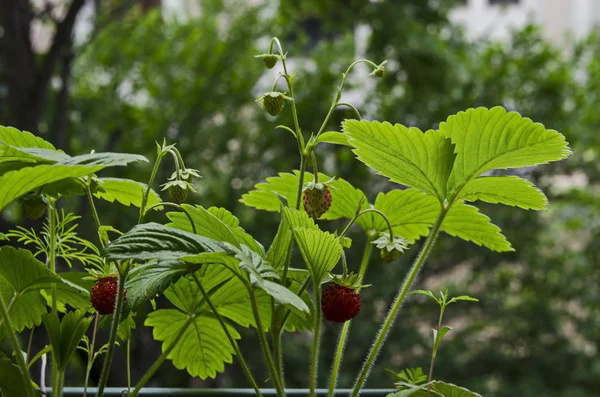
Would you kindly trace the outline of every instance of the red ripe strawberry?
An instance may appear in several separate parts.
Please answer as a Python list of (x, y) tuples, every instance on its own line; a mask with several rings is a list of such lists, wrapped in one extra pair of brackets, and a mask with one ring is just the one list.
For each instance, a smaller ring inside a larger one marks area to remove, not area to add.
[(332, 203), (332, 197), (327, 185), (319, 183), (309, 187), (304, 190), (303, 201), (304, 208), (308, 215), (314, 219), (320, 218), (330, 207)]
[(328, 321), (343, 323), (353, 318), (359, 313), (361, 306), (360, 296), (357, 290), (342, 285), (332, 284), (323, 291), (321, 302), (322, 310), (325, 317)]
[[(93, 307), (102, 315), (111, 314), (114, 312), (118, 290), (118, 279), (114, 276), (99, 278), (96, 282), (91, 291), (91, 302)], [(126, 302), (126, 290), (124, 290), (123, 302)]]

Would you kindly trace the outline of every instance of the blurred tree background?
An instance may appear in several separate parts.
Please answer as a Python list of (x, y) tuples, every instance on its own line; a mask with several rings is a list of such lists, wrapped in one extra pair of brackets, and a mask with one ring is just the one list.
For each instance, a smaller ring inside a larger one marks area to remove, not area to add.
[[(357, 56), (390, 63), (382, 81), (366, 77), (370, 71), (360, 67), (349, 81), (345, 95), (368, 119), (386, 120), (427, 129), (454, 113), (469, 107), (503, 105), (565, 134), (575, 153), (568, 161), (517, 172), (539, 185), (552, 202), (549, 211), (536, 213), (485, 204), (481, 208), (500, 226), (517, 251), (501, 255), (443, 235), (417, 283), (417, 287), (477, 296), (480, 303), (450, 306), (445, 322), (454, 328), (438, 355), (435, 377), (465, 386), (486, 396), (582, 397), (596, 395), (600, 387), (600, 186), (600, 45), (595, 35), (564, 48), (546, 42), (535, 25), (514, 33), (508, 42), (468, 41), (460, 27), (449, 22), (448, 11), (457, 1), (368, 0), (302, 1), (250, 5), (244, 1), (197, 0), (199, 16), (191, 19), (161, 15), (160, 1), (94, 1), (96, 15), (90, 35), (80, 43), (71, 39), (75, 20), (85, 1), (47, 3), (5, 0), (0, 5), (0, 123), (35, 132), (69, 153), (85, 153), (91, 150), (132, 152), (155, 158), (155, 141), (176, 142), (189, 167), (198, 168), (203, 176), (189, 201), (206, 206), (226, 207), (239, 217), (244, 228), (267, 246), (275, 234), (279, 215), (247, 209), (237, 200), (263, 178), (298, 168), (297, 146), (293, 138), (275, 125), (293, 125), (288, 106), (278, 118), (267, 116), (253, 100), (270, 88), (274, 77), (253, 55), (266, 52), (270, 37), (278, 36), (289, 53), (290, 67), (297, 75), (297, 106), (303, 131), (318, 131), (344, 70)], [(398, 261), (384, 266), (375, 254), (366, 281), (375, 286), (364, 290), (361, 318), (353, 324), (338, 387), (350, 387), (393, 296), (419, 249), (419, 243)], [(388, 388), (393, 385), (383, 368), (428, 367), (431, 329), (437, 317), (435, 304), (415, 296), (406, 303), (366, 386)], [(323, 173), (342, 176), (374, 199), (378, 192), (397, 188), (359, 163), (348, 148), (322, 145), (317, 152)], [(285, 334), (287, 387), (306, 387), (310, 346), (307, 334)], [(166, 362), (151, 386), (215, 386), (248, 387), (236, 363), (214, 381), (192, 379)], [(138, 321), (132, 342), (133, 380), (137, 380), (160, 352), (160, 344), (152, 342), (150, 330)], [(322, 344), (320, 385), (326, 385), (339, 326), (327, 324)], [(102, 222), (127, 231), (137, 220), (136, 210), (124, 207), (118, 213), (99, 203)], [(251, 330), (242, 330), (245, 356), (258, 375), (266, 373)], [(93, 223), (84, 201), (73, 198), (62, 203), (68, 209), (83, 209), (80, 233), (96, 242)], [(53, 40), (47, 49), (36, 49), (28, 35), (35, 23), (50, 26)], [(15, 205), (0, 214), (0, 233), (21, 222), (20, 208)], [(357, 266), (366, 238), (353, 228), (354, 243), (348, 255), (350, 266)], [(112, 172), (145, 182), (151, 169), (146, 165)], [(111, 385), (127, 384), (122, 352), (113, 366)], [(334, 130), (353, 113), (339, 107), (327, 128)], [(157, 180), (165, 181), (171, 172), (164, 167)], [(343, 223), (331, 222), (324, 227), (339, 228)], [(73, 373), (70, 385), (82, 378)]]

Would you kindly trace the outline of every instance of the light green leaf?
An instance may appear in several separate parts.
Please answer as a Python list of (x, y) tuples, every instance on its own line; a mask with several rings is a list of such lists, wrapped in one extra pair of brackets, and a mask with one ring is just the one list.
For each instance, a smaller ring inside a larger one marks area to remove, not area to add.
[[(105, 191), (99, 191), (93, 195), (97, 197), (112, 203), (112, 202), (116, 201), (126, 206), (132, 205), (139, 208), (141, 204), (143, 196), (147, 188), (147, 185), (130, 179), (114, 178), (99, 178), (100, 187)], [(159, 195), (151, 188), (148, 197), (147, 208), (162, 201)], [(156, 209), (160, 209), (160, 207), (156, 207)]]
[(476, 298), (464, 295), (460, 296), (458, 296), (451, 299), (448, 303), (448, 304), (459, 301), (467, 301), (478, 302), (480, 301)]
[(388, 177), (391, 181), (416, 188), (441, 200), (445, 199), (447, 182), (455, 158), (453, 144), (439, 131), (430, 130), (424, 133), (417, 128), (413, 127), (408, 128), (399, 124), (393, 125), (387, 122), (347, 120), (342, 123), (344, 132), (348, 135), (349, 142), (353, 147), (358, 159), (377, 171), (381, 175)]
[(282, 218), (285, 219), (291, 229), (298, 228), (303, 228), (315, 230), (319, 229), (312, 218), (304, 211), (299, 211), (289, 207), (284, 207)]
[[(224, 363), (231, 363), (233, 358), (234, 350), (220, 324), (214, 317), (203, 314), (195, 318), (192, 323), (185, 330), (180, 340), (168, 356), (172, 360), (175, 367), (179, 369), (186, 369), (190, 375), (201, 379), (214, 378), (218, 372), (224, 372)], [(162, 348), (163, 352), (172, 344), (177, 333), (186, 323), (188, 317), (185, 313), (172, 309), (162, 309), (150, 313), (144, 325), (153, 327), (153, 335), (155, 339), (163, 342)], [(239, 333), (232, 327), (227, 325), (229, 332), (234, 339), (240, 339)]]
[(35, 156), (20, 149), (27, 148), (36, 148), (49, 150), (59, 153), (52, 144), (28, 132), (22, 131), (9, 127), (0, 126), (0, 175), (10, 170), (14, 170), (29, 165), (33, 165), (36, 161)]
[(460, 201), (454, 203), (447, 214), (441, 227), (441, 230), (451, 235), (474, 243), (481, 246), (485, 246), (491, 250), (499, 252), (515, 251), (502, 233), (499, 227), (490, 222), (490, 218), (479, 212), (477, 208)]
[[(394, 233), (413, 243), (419, 238), (428, 234), (430, 228), (435, 221), (440, 211), (440, 203), (433, 197), (424, 194), (415, 189), (408, 189), (404, 190), (395, 190), (385, 193), (379, 193), (376, 199), (374, 207), (384, 213), (388, 218), (392, 226)], [(386, 222), (380, 215), (371, 213), (363, 214), (359, 219), (359, 223), (365, 230), (374, 229), (380, 233), (388, 233), (388, 227)], [(360, 223), (362, 218), (366, 218), (361, 221), (365, 223)]]
[(316, 142), (322, 142), (340, 145), (351, 146), (348, 142), (348, 139), (346, 135), (336, 131), (330, 131), (322, 133), (317, 139)]
[(94, 173), (105, 167), (102, 166), (71, 166), (57, 164), (53, 165), (41, 165), (34, 167), (28, 167), (15, 171), (11, 171), (6, 173), (0, 177), (0, 211), (6, 207), (9, 203), (31, 191), (46, 184), (52, 183), (62, 179), (87, 175)]
[(105, 167), (124, 166), (134, 162), (148, 162), (148, 159), (141, 155), (124, 153), (117, 153), (105, 152), (103, 153), (94, 153), (76, 156), (62, 161), (58, 164), (70, 165), (72, 166), (76, 165), (99, 166)]
[[(7, 358), (0, 358), (0, 390), (3, 397), (22, 397), (28, 385), (19, 367), (15, 365)], [(2, 127), (0, 127), (0, 134)]]
[(571, 151), (563, 135), (553, 130), (547, 129), (542, 125), (522, 116), (515, 112), (507, 112), (503, 107), (495, 107), (491, 109), (483, 108), (470, 109), (449, 117), (446, 122), (441, 123), (439, 129), (445, 136), (450, 138), (456, 147), (457, 157), (449, 179), (449, 196), (455, 192), (459, 192), (466, 183), (485, 172), (497, 169), (517, 168), (542, 164), (563, 159), (570, 155)]
[(142, 261), (155, 259), (159, 261), (171, 261), (187, 256), (191, 256), (204, 251), (223, 251), (223, 244), (205, 237), (155, 223), (147, 223), (145, 224), (137, 225), (129, 231), (111, 243), (104, 251), (104, 256), (111, 260), (133, 259)]
[(432, 390), (434, 390), (444, 397), (483, 397), (479, 394), (471, 391), (465, 388), (460, 387), (453, 384), (447, 383), (440, 381), (435, 381), (433, 384)]
[(431, 298), (438, 303), (441, 303), (439, 299), (430, 291), (426, 290), (413, 290), (415, 291), (411, 291), (410, 294), (423, 295), (427, 296)]
[(448, 332), (452, 330), (452, 328), (448, 326), (442, 326), (439, 331), (435, 329), (431, 330), (433, 331), (433, 335), (434, 343), (433, 350), (434, 354), (436, 354), (440, 344), (444, 337)]
[(296, 243), (303, 258), (313, 278), (313, 283), (317, 286), (338, 263), (342, 252), (342, 248), (337, 237), (332, 234), (318, 230), (302, 228), (294, 228), (293, 232)]
[(93, 319), (85, 317), (85, 312), (81, 311), (73, 311), (67, 313), (60, 321), (57, 313), (49, 313), (43, 316), (43, 322), (51, 342), (54, 359), (61, 370), (65, 369), (71, 356), (75, 351), (79, 343), (89, 327)]
[(127, 304), (132, 310), (136, 310), (139, 306), (152, 299), (159, 293), (168, 288), (168, 286), (177, 281), (187, 270), (187, 265), (180, 261), (166, 261), (159, 263), (153, 261), (136, 267), (131, 272), (126, 283), (127, 295)]
[[(184, 204), (182, 206), (190, 215), (196, 227), (196, 233), (214, 240), (226, 242), (239, 247), (243, 243), (255, 251), (260, 253), (264, 252), (263, 248), (248, 234), (239, 225), (239, 220), (228, 211), (222, 208), (212, 207), (207, 210), (201, 206), (195, 206)], [(193, 230), (190, 221), (183, 212), (170, 212), (166, 215), (172, 222), (166, 225), (172, 227), (190, 232)]]
[(535, 185), (529, 181), (516, 176), (489, 176), (487, 177), (480, 177), (470, 180), (463, 188), (457, 198), (467, 201), (474, 201), (479, 200), (495, 204), (498, 203), (528, 209), (541, 210), (547, 208), (548, 200), (542, 191), (535, 187)]

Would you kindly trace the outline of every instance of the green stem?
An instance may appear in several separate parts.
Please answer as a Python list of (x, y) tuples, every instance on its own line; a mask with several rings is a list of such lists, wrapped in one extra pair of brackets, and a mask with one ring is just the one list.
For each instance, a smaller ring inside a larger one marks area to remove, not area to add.
[[(49, 263), (49, 267), (52, 273), (56, 273), (56, 235), (57, 215), (56, 211), (55, 202), (51, 200), (48, 209), (49, 235), (49, 257), (48, 259)], [(57, 308), (56, 298), (57, 292), (56, 285), (52, 284), (51, 290), (52, 298), (52, 313), (57, 313)]]
[(146, 189), (142, 198), (138, 220), (139, 225), (142, 221), (145, 212), (149, 194), (160, 164), (163, 156), (165, 155), (165, 151), (161, 151), (158, 155), (156, 160)]
[(220, 324), (226, 335), (236, 354), (236, 356), (247, 378), (255, 392), (256, 396), (260, 397), (261, 395), (259, 388), (244, 358), (243, 357), (238, 345), (235, 341), (222, 317), (210, 299), (208, 294), (200, 282), (195, 273), (191, 273), (193, 278), (204, 299)]
[(312, 152), (310, 153), (314, 176), (313, 181), (315, 184), (318, 183), (319, 178), (318, 175), (318, 167), (317, 163), (316, 156), (314, 153), (314, 151), (310, 151)]
[(96, 313), (92, 333), (92, 338), (90, 346), (90, 349), (88, 353), (88, 360), (86, 368), (86, 372), (85, 376), (84, 385), (83, 397), (87, 397), (87, 390), (89, 382), (89, 377), (91, 369), (93, 364), (94, 358), (94, 354), (95, 342), (97, 333), (99, 317), (99, 313)]
[(276, 37), (271, 40), (271, 53), (273, 44), (274, 42), (277, 46), (278, 51), (281, 58), (282, 64), (284, 70), (284, 74), (288, 87), (290, 91), (290, 96), (292, 99), (291, 103), (293, 119), (296, 133), (300, 138), (301, 134), (297, 112), (293, 87), (289, 78), (289, 74), (287, 68), (285, 60), (285, 55), (283, 49), (279, 40)]
[(257, 328), (258, 335), (262, 352), (268, 367), (269, 372), (279, 397), (286, 397), (280, 380), (274, 364), (260, 316), (254, 292), (250, 285), (246, 285), (250, 297), (251, 305)]
[(55, 381), (55, 382), (52, 389), (52, 397), (62, 397), (63, 395), (63, 390), (65, 371), (64, 369), (58, 369), (56, 374)]
[[(437, 353), (437, 349), (435, 347), (435, 340), (434, 342), (434, 347), (432, 353), (432, 359), (430, 365), (428, 377), (428, 382), (429, 384), (432, 380), (433, 376), (434, 365)], [(437, 326), (437, 331), (439, 332), (441, 328), (442, 321), (445, 307), (443, 305), (441, 308)], [(430, 388), (429, 386), (428, 389), (428, 393), (429, 395)]]
[(127, 393), (131, 393), (131, 338), (129, 338), (126, 342), (126, 362), (127, 382)]
[(341, 106), (346, 106), (352, 109), (356, 115), (359, 121), (362, 120), (361, 114), (360, 113), (356, 107), (349, 103), (338, 103), (336, 107)]
[[(328, 397), (333, 397), (337, 381), (338, 372), (341, 366), (344, 351), (351, 323), (351, 320), (345, 323), (340, 334), (333, 364), (331, 370)], [(359, 275), (362, 280), (368, 267), (369, 261), (373, 248), (373, 244), (369, 241), (367, 241), (363, 254), (359, 270)]]
[(116, 304), (110, 331), (107, 351), (103, 367), (101, 378), (99, 382), (96, 397), (102, 397), (108, 380), (115, 344), (116, 342), (121, 313), (123, 305), (124, 290), (128, 272), (128, 267), (123, 271), (119, 271), (118, 290)]
[(340, 237), (343, 237), (358, 218), (363, 214), (371, 212), (379, 214), (383, 218), (387, 225), (390, 236), (390, 241), (394, 240), (393, 228), (389, 220), (385, 214), (381, 211), (374, 208), (369, 208), (361, 211), (358, 211), (355, 215), (349, 222), (340, 234)]
[(6, 330), (16, 356), (17, 363), (20, 369), (26, 384), (26, 392), (29, 397), (36, 397), (35, 391), (32, 385), (32, 382), (25, 358), (21, 349), (20, 344), (9, 316), (9, 313), (1, 293), (0, 296), (0, 315), (5, 325)]
[(429, 234), (422, 250), (417, 257), (398, 294), (380, 329), (375, 341), (371, 348), (366, 360), (357, 378), (352, 392), (351, 397), (357, 397), (361, 389), (388, 334), (389, 330), (393, 324), (404, 299), (409, 291), (412, 284), (418, 273), (423, 265), (436, 241), (440, 229), (449, 207), (445, 207), (441, 211)]
[(304, 182), (304, 176), (306, 169), (306, 158), (303, 153), (301, 157), (301, 158), (299, 179), (297, 193), (297, 199), (295, 209), (300, 211), (302, 199), (302, 193)]
[(309, 382), (310, 397), (315, 397), (315, 393), (317, 384), (317, 378), (318, 374), (317, 371), (319, 355), (320, 334), (321, 322), (321, 292), (319, 284), (313, 282), (315, 305), (315, 322), (311, 358)]
[(194, 321), (196, 317), (194, 314), (189, 317), (179, 330), (175, 336), (171, 344), (161, 354), (147, 371), (137, 384), (134, 390), (128, 395), (131, 397), (137, 396), (142, 387), (151, 379), (171, 352), (177, 345), (183, 335), (187, 329)]

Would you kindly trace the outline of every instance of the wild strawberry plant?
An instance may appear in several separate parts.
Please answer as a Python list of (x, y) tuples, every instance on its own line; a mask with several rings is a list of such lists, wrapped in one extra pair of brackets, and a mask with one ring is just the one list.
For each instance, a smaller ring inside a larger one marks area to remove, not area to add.
[[(268, 68), (282, 67), (271, 91), (257, 99), (268, 114), (275, 116), (288, 105), (293, 115), (293, 126), (280, 126), (297, 140), (300, 169), (268, 178), (240, 198), (248, 207), (280, 213), (279, 229), (267, 249), (246, 232), (228, 209), (184, 204), (200, 173), (187, 167), (174, 144), (157, 145), (157, 155), (147, 183), (99, 176), (105, 168), (149, 161), (141, 155), (114, 153), (94, 153), (70, 156), (37, 136), (8, 127), (0, 127), (0, 211), (20, 199), (25, 217), (47, 217), (41, 232), (20, 227), (0, 236), (11, 243), (0, 248), (0, 332), (14, 348), (13, 356), (0, 358), (0, 388), (5, 396), (35, 396), (46, 389), (44, 375), (35, 383), (28, 369), (34, 361), (51, 355), (50, 376), (54, 396), (62, 395), (65, 370), (76, 348), (88, 353), (86, 388), (91, 364), (101, 356), (104, 361), (97, 397), (104, 394), (115, 347), (126, 345), (136, 324), (150, 327), (162, 353), (127, 395), (135, 396), (167, 359), (177, 368), (203, 379), (216, 376), (235, 358), (258, 396), (262, 393), (238, 346), (239, 327), (254, 327), (271, 383), (279, 397), (285, 396), (283, 333), (311, 330), (313, 337), (309, 382), (310, 396), (315, 395), (322, 320), (343, 323), (330, 375), (329, 396), (333, 396), (352, 319), (361, 314), (360, 292), (374, 246), (384, 262), (392, 262), (424, 236), (421, 250), (402, 283), (356, 378), (351, 397), (358, 396), (411, 288), (441, 232), (502, 252), (514, 250), (495, 224), (470, 203), (480, 201), (536, 210), (547, 208), (547, 198), (532, 183), (519, 177), (488, 175), (489, 171), (539, 165), (569, 157), (570, 149), (562, 134), (500, 107), (470, 109), (448, 117), (437, 129), (423, 132), (419, 128), (362, 119), (355, 106), (340, 102), (343, 88), (354, 67), (362, 62), (372, 68), (372, 77), (383, 77), (386, 65), (360, 59), (348, 66), (319, 131), (308, 134), (300, 129), (294, 98), (294, 74), (289, 72), (281, 42), (274, 38), (267, 53), (259, 56)], [(398, 189), (378, 194), (373, 204), (368, 202), (366, 194), (338, 176), (334, 178), (318, 172), (318, 157), (314, 149), (321, 144), (347, 145), (360, 161), (398, 185)], [(447, 291), (437, 298), (432, 293), (418, 290), (436, 300), (441, 308), (439, 322), (433, 333), (433, 351), (429, 376), (420, 369), (406, 369), (395, 375), (399, 391), (394, 396), (478, 396), (475, 392), (433, 378), (434, 361), (442, 339), (451, 328), (441, 325), (446, 305), (461, 300), (476, 300), (466, 296), (449, 299)], [(86, 196), (99, 237), (95, 244), (76, 235), (77, 215), (57, 211), (57, 203), (74, 195)], [(99, 199), (138, 210), (138, 223), (124, 232), (103, 223), (94, 203)], [(51, 343), (39, 353), (24, 349), (18, 336), (25, 330), (43, 326)], [(356, 223), (368, 239), (360, 262), (344, 255), (351, 242), (346, 232)], [(155, 190), (157, 170), (171, 157), (175, 171), (162, 186), (171, 199), (165, 202)], [(339, 106), (351, 107), (357, 118), (343, 122), (339, 131), (326, 131), (331, 116)], [(161, 293), (173, 306), (154, 310), (144, 319), (135, 313)], [(110, 322), (109, 343), (99, 347), (95, 342), (98, 325)], [(327, 221), (348, 218), (347, 226), (333, 234), (321, 228)], [(151, 211), (164, 211), (169, 223), (144, 222), (146, 215)], [(290, 265), (294, 248), (305, 262), (298, 269)], [(56, 272), (58, 260), (81, 271)]]

